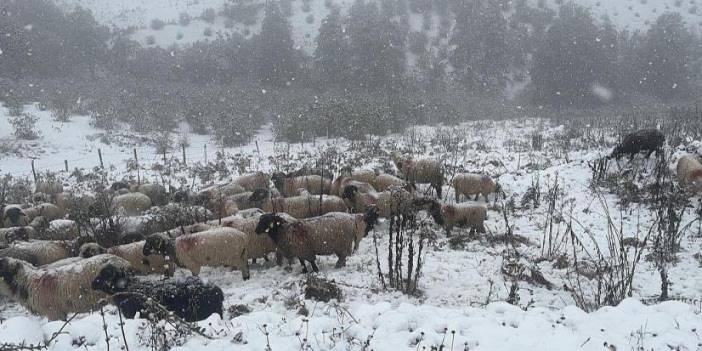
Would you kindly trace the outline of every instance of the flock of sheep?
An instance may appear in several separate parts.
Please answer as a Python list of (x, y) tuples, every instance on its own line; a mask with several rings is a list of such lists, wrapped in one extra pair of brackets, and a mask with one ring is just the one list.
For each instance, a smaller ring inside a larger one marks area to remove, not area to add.
[[(424, 210), (449, 234), (454, 227), (465, 227), (484, 233), (488, 207), (479, 199), (501, 191), (491, 176), (479, 174), (456, 174), (451, 181), (456, 197), (456, 204), (440, 202), (445, 176), (442, 164), (436, 160), (416, 158), (395, 153), (391, 156), (400, 176), (365, 170), (345, 169), (334, 179), (322, 170), (305, 169), (291, 174), (276, 173), (271, 175), (260, 173), (239, 176), (226, 184), (211, 186), (200, 191), (182, 190), (170, 192), (161, 185), (117, 182), (103, 191), (112, 200), (104, 214), (111, 220), (118, 215), (127, 220), (110, 245), (100, 242), (95, 233), (81, 231), (74, 218), (76, 204), (99, 207), (97, 196), (89, 194), (76, 195), (64, 191), (62, 183), (44, 182), (36, 185), (36, 193), (24, 204), (3, 204), (0, 234), (0, 295), (15, 300), (31, 312), (52, 320), (65, 319), (72, 314), (91, 311), (104, 299), (118, 306), (127, 317), (148, 316), (150, 302), (155, 301), (177, 315), (189, 321), (201, 320), (214, 313), (222, 314), (223, 293), (219, 287), (202, 282), (197, 276), (203, 267), (232, 266), (241, 271), (243, 280), (250, 279), (249, 262), (275, 255), (277, 264), (291, 264), (296, 258), (306, 273), (308, 262), (314, 272), (318, 271), (316, 256), (336, 255), (336, 268), (342, 268), (380, 218), (411, 217)], [(658, 130), (647, 130), (627, 135), (609, 157), (614, 157), (661, 150), (665, 139)], [(702, 184), (702, 164), (691, 156), (683, 156), (677, 165), (679, 181), (685, 185)], [(194, 275), (186, 279), (172, 279), (176, 266), (188, 270)], [(436, 191), (436, 197), (427, 196), (417, 191), (418, 184), (427, 184)], [(163, 280), (145, 279), (146, 275), (163, 275)], [(473, 201), (459, 202), (461, 196), (475, 197)]]

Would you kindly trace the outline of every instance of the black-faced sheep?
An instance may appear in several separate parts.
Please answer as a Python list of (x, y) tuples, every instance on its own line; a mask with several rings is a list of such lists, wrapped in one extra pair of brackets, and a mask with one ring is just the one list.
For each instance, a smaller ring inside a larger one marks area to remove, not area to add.
[(460, 196), (464, 195), (468, 197), (475, 195), (475, 200), (477, 201), (480, 195), (484, 196), (487, 203), (488, 200), (488, 195), (496, 192), (497, 188), (496, 184), (490, 176), (481, 174), (459, 173), (453, 178), (452, 182), (455, 192), (456, 203), (459, 202)]
[(625, 155), (629, 155), (631, 161), (637, 153), (647, 152), (646, 159), (655, 151), (657, 155), (661, 155), (663, 146), (665, 142), (665, 136), (660, 130), (654, 129), (643, 129), (626, 135), (620, 144), (616, 146), (608, 158), (614, 158), (619, 159)]
[[(222, 226), (233, 228), (242, 232), (248, 237), (248, 244), (247, 248), (248, 256), (255, 263), (258, 258), (267, 259), (268, 254), (272, 253), (276, 253), (276, 246), (270, 237), (256, 234), (255, 230), (261, 215), (244, 218), (236, 216), (227, 217), (222, 220)], [(279, 257), (277, 257), (277, 263), (282, 263)]]
[(420, 184), (429, 184), (436, 190), (438, 198), (441, 198), (442, 191), (442, 187), (444, 183), (444, 174), (442, 164), (436, 160), (426, 159), (415, 159), (412, 157), (404, 157), (394, 153), (393, 160), (397, 168), (402, 174), (404, 179), (409, 183), (413, 185)]
[(688, 187), (696, 191), (702, 189), (702, 165), (697, 158), (691, 155), (683, 155), (678, 161), (676, 168), (678, 181), (681, 186)]
[(330, 213), (323, 216), (295, 221), (290, 221), (277, 214), (266, 214), (261, 217), (256, 228), (256, 234), (267, 234), (276, 244), (278, 248), (285, 257), (289, 259), (297, 257), (303, 267), (303, 273), (307, 273), (306, 261), (311, 264), (313, 271), (317, 272), (316, 255), (335, 255), (339, 258), (336, 264), (337, 268), (345, 266), (346, 259), (358, 246), (362, 238), (371, 231), (377, 220), (377, 215), (372, 210), (367, 215), (340, 213)]
[(129, 271), (117, 266), (107, 265), (100, 272), (91, 285), (93, 289), (110, 295), (109, 300), (120, 309), (126, 318), (134, 319), (137, 313), (142, 317), (149, 318), (153, 315), (156, 319), (162, 319), (166, 316), (156, 308), (150, 308), (152, 302), (156, 302), (185, 321), (192, 322), (203, 320), (215, 313), (223, 317), (223, 291), (217, 286), (205, 283), (196, 277), (189, 277), (182, 279), (171, 279), (158, 281), (146, 280), (132, 275)]
[(275, 173), (272, 177), (273, 183), (282, 196), (287, 197), (299, 195), (301, 189), (307, 190), (311, 194), (329, 194), (331, 186), (331, 181), (318, 175), (313, 175), (294, 177), (289, 177), (281, 173)]
[(484, 223), (487, 218), (487, 207), (482, 204), (473, 203), (449, 204), (442, 204), (435, 200), (431, 200), (427, 209), (429, 213), (434, 219), (436, 223), (440, 225), (445, 229), (447, 236), (451, 234), (451, 230), (456, 226), (461, 227), (467, 227), (480, 233), (485, 233)]
[(0, 229), (0, 244), (9, 244), (20, 240), (24, 241), (28, 240), (37, 236), (37, 231), (33, 227), (27, 226), (21, 226), (17, 227), (4, 228)]
[(115, 196), (112, 201), (112, 207), (113, 211), (124, 211), (124, 214), (128, 216), (134, 216), (139, 215), (150, 208), (152, 204), (151, 199), (146, 195), (139, 193), (128, 193), (121, 195)]
[(83, 258), (88, 258), (102, 254), (110, 254), (124, 259), (130, 263), (132, 269), (140, 274), (146, 275), (151, 274), (160, 274), (168, 276), (172, 276), (175, 270), (175, 265), (166, 261), (163, 256), (155, 255), (143, 256), (143, 249), (146, 241), (136, 242), (117, 246), (106, 249), (95, 243), (88, 243), (81, 246), (79, 252), (79, 256)]
[(8, 205), (3, 209), (2, 214), (2, 223), (4, 228), (18, 227), (23, 226), (28, 226), (31, 220), (19, 205)]
[(248, 280), (250, 276), (248, 264), (247, 237), (244, 233), (232, 228), (223, 227), (209, 230), (203, 232), (185, 235), (173, 239), (163, 235), (156, 234), (147, 238), (142, 252), (145, 257), (154, 254), (166, 256), (182, 267), (189, 269), (193, 275), (199, 275), (201, 268), (205, 266), (226, 266), (238, 268), (242, 272), (243, 280)]
[(129, 263), (121, 258), (110, 255), (100, 255), (89, 259), (59, 261), (41, 268), (37, 268), (26, 262), (11, 258), (0, 258), (0, 294), (8, 297), (18, 302), (33, 313), (46, 317), (50, 320), (66, 319), (69, 314), (88, 312), (96, 307), (100, 300), (108, 296), (104, 293), (93, 290), (91, 286), (93, 281), (99, 274), (103, 267), (109, 264), (125, 269), (129, 269)]

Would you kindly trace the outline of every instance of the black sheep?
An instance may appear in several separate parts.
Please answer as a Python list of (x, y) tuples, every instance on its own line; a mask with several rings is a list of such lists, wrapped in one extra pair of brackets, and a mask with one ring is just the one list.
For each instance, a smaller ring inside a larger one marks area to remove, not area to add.
[(203, 320), (216, 313), (223, 317), (223, 302), (224, 298), (222, 290), (218, 286), (203, 283), (198, 277), (188, 277), (184, 279), (171, 279), (160, 281), (152, 281), (144, 280), (123, 269), (108, 264), (100, 272), (98, 276), (92, 283), (92, 289), (104, 292), (112, 296), (112, 303), (116, 305), (127, 318), (134, 318), (137, 312), (141, 312), (141, 316), (147, 318), (154, 309), (150, 309), (146, 299), (156, 302), (186, 321), (191, 322)]
[(655, 151), (657, 156), (662, 154), (662, 148), (665, 142), (665, 137), (662, 132), (656, 129), (645, 129), (626, 135), (623, 139), (621, 143), (615, 147), (609, 158), (614, 158), (618, 159), (625, 155), (629, 155), (631, 161), (637, 153), (647, 152), (646, 159)]

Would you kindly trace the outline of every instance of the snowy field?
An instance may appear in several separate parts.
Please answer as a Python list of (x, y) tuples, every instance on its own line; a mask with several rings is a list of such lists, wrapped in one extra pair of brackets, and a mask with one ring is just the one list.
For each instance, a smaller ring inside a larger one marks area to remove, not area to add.
[[(226, 311), (223, 321), (216, 315), (200, 323), (207, 336), (185, 337), (179, 350), (214, 349), (277, 350), (421, 350), (441, 347), (445, 350), (648, 350), (702, 350), (702, 304), (702, 237), (694, 224), (682, 240), (677, 262), (669, 267), (670, 296), (678, 301), (650, 305), (660, 294), (661, 279), (654, 264), (643, 259), (637, 264), (630, 297), (616, 307), (605, 307), (588, 314), (576, 307), (573, 295), (565, 286), (572, 286), (572, 269), (557, 258), (574, 250), (565, 233), (565, 222), (575, 220), (574, 234), (587, 250), (601, 249), (605, 258), (609, 253), (606, 235), (613, 225), (627, 238), (640, 238), (655, 223), (655, 214), (645, 202), (620, 205), (621, 199), (605, 187), (592, 188), (590, 164), (609, 152), (618, 138), (613, 132), (575, 125), (566, 126), (540, 119), (468, 122), (457, 128), (417, 127), (407, 132), (363, 142), (324, 140), (303, 144), (276, 143), (268, 127), (258, 134), (256, 143), (239, 148), (219, 149), (205, 136), (188, 135), (192, 143), (186, 152), (190, 165), (215, 161), (218, 150), (233, 157), (226, 160), (249, 159), (247, 170), (267, 171), (314, 161), (332, 150), (340, 162), (387, 169), (389, 158), (384, 151), (394, 147), (440, 159), (447, 165), (466, 171), (485, 172), (497, 178), (508, 198), (516, 199), (518, 205), (508, 213), (509, 226), (523, 240), (511, 246), (500, 240), (507, 231), (500, 201), (491, 196), (486, 235), (470, 236), (467, 231), (455, 231), (450, 239), (437, 226), (431, 226), (435, 237), (429, 241), (419, 284), (420, 296), (412, 297), (383, 289), (378, 277), (373, 239), (367, 237), (343, 269), (334, 268), (335, 257), (319, 257), (320, 276), (335, 281), (345, 294), (342, 301), (326, 303), (305, 300), (299, 264), (287, 269), (269, 262), (251, 266), (251, 279), (243, 282), (240, 272), (205, 268), (201, 277), (222, 287), (225, 293), (225, 312), (230, 306), (245, 305), (251, 312), (237, 317)], [(66, 159), (71, 167), (91, 168), (98, 165), (97, 148), (101, 148), (111, 179), (134, 178), (136, 172), (125, 167), (136, 146), (141, 160), (141, 179), (174, 183), (193, 174), (185, 167), (164, 177), (152, 164), (163, 161), (146, 138), (130, 133), (109, 137), (110, 145), (102, 143), (104, 132), (91, 128), (86, 117), (75, 116), (66, 124), (54, 123), (48, 113), (26, 108), (40, 117), (41, 139), (31, 142), (17, 142), (10, 134), (6, 109), (0, 109), (0, 143), (22, 151), (0, 155), (0, 172), (31, 178), (30, 158), (34, 158), (37, 171), (62, 171)], [(88, 349), (107, 350), (100, 313), (79, 315), (67, 325), (30, 315), (15, 303), (0, 304), (0, 342), (35, 344), (48, 339), (63, 326), (62, 332), (51, 345), (50, 350)], [(520, 206), (521, 200), (538, 179), (543, 197), (557, 183), (560, 190), (554, 205), (562, 218), (552, 230), (564, 240), (552, 244), (553, 253), (549, 255), (543, 239), (553, 212), (544, 198), (538, 206)], [(150, 324), (129, 319), (124, 328), (129, 350), (149, 350), (143, 339)], [(111, 351), (125, 345), (115, 308), (105, 307)], [(632, 163), (622, 160), (615, 171), (649, 173), (655, 162), (638, 159)], [(388, 224), (384, 222), (374, 230), (382, 263), (386, 265)], [(509, 262), (525, 268), (526, 276), (515, 279), (504, 272)], [(691, 143), (672, 151), (671, 167), (683, 151), (695, 151), (697, 144)], [(506, 303), (515, 280), (518, 284), (516, 305)], [(539, 150), (533, 146), (533, 134), (541, 134), (545, 143)], [(453, 191), (445, 185), (443, 201), (453, 202)], [(73, 178), (60, 172), (67, 186), (75, 186)], [(695, 219), (693, 210), (687, 210), (683, 224)], [(179, 149), (166, 156), (181, 158)], [(202, 178), (191, 182), (200, 186)], [(691, 198), (691, 209), (698, 201)]]

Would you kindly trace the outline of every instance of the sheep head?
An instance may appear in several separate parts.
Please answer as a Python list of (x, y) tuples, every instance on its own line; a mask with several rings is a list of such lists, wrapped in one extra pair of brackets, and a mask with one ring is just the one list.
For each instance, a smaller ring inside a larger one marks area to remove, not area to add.
[(276, 214), (270, 213), (261, 216), (255, 230), (257, 234), (264, 234), (274, 235), (281, 227), (287, 223), (282, 217)]
[(171, 256), (175, 257), (175, 246), (173, 240), (162, 235), (156, 234), (157, 235), (152, 235), (145, 239), (145, 243), (143, 247), (142, 253), (145, 257), (153, 254), (164, 256)]
[(284, 187), (285, 181), (287, 177), (285, 173), (281, 172), (275, 172), (271, 175), (271, 179), (276, 189), (277, 189), (282, 192)]
[(358, 187), (355, 185), (349, 185), (345, 187), (344, 188), (342, 192), (342, 199), (347, 200), (352, 200), (355, 198), (359, 191)]
[(19, 226), (21, 222), (21, 218), (26, 216), (26, 215), (23, 210), (17, 207), (11, 207), (6, 209), (5, 214), (5, 218), (9, 220), (12, 226)]
[(24, 287), (22, 287), (18, 281), (18, 276), (23, 267), (21, 261), (11, 258), (4, 257), (6, 258), (0, 258), (0, 296), (18, 296), (23, 299), (27, 299), (28, 293)]
[(101, 291), (108, 294), (113, 294), (125, 291), (129, 284), (132, 273), (125, 269), (117, 267), (112, 264), (106, 264), (100, 271), (97, 277), (92, 281), (91, 286), (92, 290)]
[(249, 197), (248, 201), (252, 203), (258, 203), (263, 201), (269, 197), (271, 192), (267, 189), (255, 189)]
[(78, 256), (82, 258), (88, 258), (107, 253), (107, 250), (103, 247), (95, 243), (86, 243), (80, 247)]

